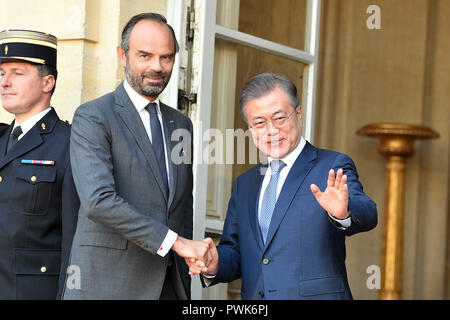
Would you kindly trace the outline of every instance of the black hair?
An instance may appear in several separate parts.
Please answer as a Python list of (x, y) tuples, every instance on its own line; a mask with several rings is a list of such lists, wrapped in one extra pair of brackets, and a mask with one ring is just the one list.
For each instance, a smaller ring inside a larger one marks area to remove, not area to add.
[(299, 100), (296, 86), (293, 82), (284, 76), (272, 73), (263, 73), (257, 75), (247, 82), (241, 92), (239, 100), (241, 114), (244, 120), (247, 121), (245, 108), (248, 101), (255, 99), (260, 98), (277, 88), (281, 88), (287, 95), (293, 108), (296, 109), (299, 104)]
[(169, 29), (173, 37), (174, 43), (174, 49), (175, 53), (179, 53), (179, 45), (176, 38), (175, 33), (172, 27), (168, 24), (166, 19), (163, 15), (155, 13), (142, 13), (132, 17), (127, 23), (124, 28), (122, 32), (121, 43), (121, 47), (127, 54), (129, 49), (129, 39), (132, 31), (134, 27), (139, 21), (144, 20), (150, 20), (160, 22), (166, 25)]

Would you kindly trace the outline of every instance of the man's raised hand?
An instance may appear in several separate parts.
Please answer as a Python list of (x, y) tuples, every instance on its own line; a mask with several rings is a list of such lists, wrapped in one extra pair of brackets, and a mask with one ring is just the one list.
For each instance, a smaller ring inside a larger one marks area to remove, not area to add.
[(345, 219), (349, 217), (348, 206), (348, 195), (347, 176), (343, 174), (343, 169), (338, 169), (336, 176), (333, 169), (331, 169), (328, 176), (327, 187), (324, 192), (321, 192), (319, 188), (314, 184), (311, 185), (311, 190), (319, 204), (323, 207), (322, 208), (334, 217), (338, 219)]

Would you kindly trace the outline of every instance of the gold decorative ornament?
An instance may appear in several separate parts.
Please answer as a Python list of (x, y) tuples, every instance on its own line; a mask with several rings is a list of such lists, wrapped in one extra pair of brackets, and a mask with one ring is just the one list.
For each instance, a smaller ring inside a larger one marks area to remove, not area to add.
[(425, 126), (393, 123), (378, 123), (368, 125), (355, 132), (359, 135), (378, 137), (380, 140), (380, 146), (378, 150), (382, 155), (386, 157), (386, 181), (383, 236), (382, 267), (380, 299), (385, 300), (402, 300), (403, 247), (403, 231), (404, 209), (405, 187), (405, 171), (407, 158), (414, 155), (414, 141), (417, 139), (436, 139), (440, 135), (433, 130)]

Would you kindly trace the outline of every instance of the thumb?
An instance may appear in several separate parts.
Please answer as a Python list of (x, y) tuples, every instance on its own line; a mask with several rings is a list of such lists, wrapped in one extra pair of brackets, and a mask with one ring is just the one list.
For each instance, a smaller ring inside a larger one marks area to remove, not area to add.
[(206, 238), (202, 241), (208, 245), (208, 247), (211, 247), (211, 244), (213, 244), (213, 240), (209, 237), (207, 238)]
[(322, 193), (318, 187), (314, 184), (310, 184), (312, 185), (310, 187), (312, 192), (316, 197), (320, 196), (321, 192)]

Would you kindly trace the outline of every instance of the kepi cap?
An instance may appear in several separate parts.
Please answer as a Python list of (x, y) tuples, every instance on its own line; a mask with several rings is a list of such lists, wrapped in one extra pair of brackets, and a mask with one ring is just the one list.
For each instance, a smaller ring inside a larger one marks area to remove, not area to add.
[(16, 60), (29, 62), (37, 64), (46, 65), (50, 66), (56, 69), (57, 59), (57, 39), (55, 36), (37, 31), (12, 29), (10, 30), (5, 30), (0, 32), (0, 63), (6, 60)]

